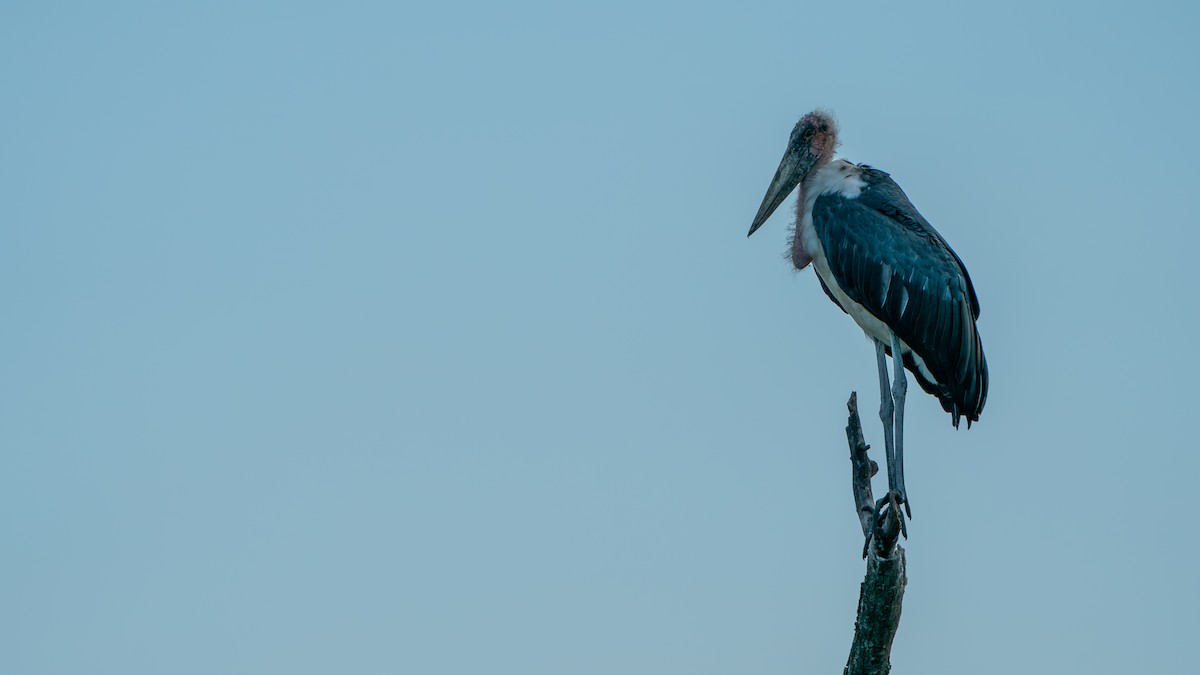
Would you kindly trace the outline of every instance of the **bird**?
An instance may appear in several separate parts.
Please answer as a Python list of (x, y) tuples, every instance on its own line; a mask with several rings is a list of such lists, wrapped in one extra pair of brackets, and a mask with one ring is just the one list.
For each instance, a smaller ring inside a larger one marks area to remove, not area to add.
[[(889, 492), (876, 506), (877, 515), (888, 502), (912, 518), (903, 474), (903, 420), (908, 370), (924, 391), (936, 397), (956, 428), (964, 417), (968, 428), (980, 419), (988, 394), (988, 369), (977, 325), (980, 314), (979, 300), (965, 265), (938, 231), (924, 218), (889, 174), (871, 166), (834, 158), (840, 129), (830, 112), (816, 110), (801, 117), (792, 130), (786, 150), (754, 218), (747, 236), (753, 235), (797, 187), (796, 217), (789, 244), (792, 264), (798, 271), (812, 266), (825, 294), (855, 321), (874, 344), (881, 394), (880, 418), (884, 428)], [(892, 357), (894, 383), (888, 381), (887, 355)]]

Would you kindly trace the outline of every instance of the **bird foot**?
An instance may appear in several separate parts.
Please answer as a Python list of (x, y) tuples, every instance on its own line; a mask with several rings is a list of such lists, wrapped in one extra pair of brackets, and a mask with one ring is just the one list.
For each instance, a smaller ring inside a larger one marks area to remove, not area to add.
[[(877, 522), (885, 516), (884, 508), (889, 507), (897, 513), (902, 535), (906, 539), (908, 538), (906, 524), (906, 520), (911, 518), (911, 511), (906, 493), (902, 490), (898, 489), (892, 489), (883, 497), (876, 502), (876, 518)], [(900, 505), (904, 505), (904, 514), (899, 516)]]
[[(866, 537), (863, 550), (863, 558), (866, 558), (872, 541), (884, 526), (885, 520), (893, 518), (898, 522), (901, 535), (906, 539), (908, 538), (906, 520), (911, 517), (911, 512), (906, 494), (901, 490), (893, 489), (876, 502), (872, 528)], [(904, 513), (900, 509), (900, 504), (904, 504)], [(895, 536), (894, 528), (891, 535)]]

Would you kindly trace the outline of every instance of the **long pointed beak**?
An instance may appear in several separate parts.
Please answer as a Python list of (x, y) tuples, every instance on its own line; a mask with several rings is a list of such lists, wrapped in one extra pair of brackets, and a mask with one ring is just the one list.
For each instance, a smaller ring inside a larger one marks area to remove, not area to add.
[(765, 222), (800, 183), (811, 169), (815, 159), (805, 150), (789, 147), (781, 161), (760, 206), (747, 235), (748, 237), (761, 227)]

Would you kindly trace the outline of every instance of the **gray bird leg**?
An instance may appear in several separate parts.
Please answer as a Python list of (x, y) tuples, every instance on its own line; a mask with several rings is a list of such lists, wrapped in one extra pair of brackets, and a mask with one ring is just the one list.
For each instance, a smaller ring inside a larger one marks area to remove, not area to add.
[[(878, 528), (884, 513), (883, 508), (889, 504), (897, 511), (903, 494), (901, 484), (897, 482), (901, 470), (897, 462), (896, 447), (894, 443), (893, 426), (894, 419), (893, 390), (889, 382), (885, 348), (881, 341), (875, 340), (878, 369), (880, 381), (880, 418), (883, 424), (889, 489), (887, 494), (876, 502), (875, 509), (875, 521), (876, 525), (868, 535), (864, 548), (869, 547), (874, 530)], [(899, 516), (899, 522), (902, 535), (908, 537), (904, 516)]]
[(896, 482), (895, 449), (893, 431), (893, 414), (894, 410), (892, 392), (889, 380), (884, 344), (880, 340), (875, 340), (878, 370), (880, 383), (880, 405), (879, 414), (884, 428), (885, 452), (888, 477), (889, 493), (897, 488)]
[(891, 338), (891, 343), (894, 372), (894, 380), (891, 391), (891, 395), (894, 400), (895, 415), (894, 430), (894, 443), (895, 463), (897, 475), (893, 489), (899, 490), (899, 499), (903, 502), (907, 516), (911, 519), (911, 510), (907, 496), (905, 487), (903, 465), (903, 428), (905, 399), (907, 387), (906, 375), (904, 371), (901, 347), (899, 339), (893, 331)]

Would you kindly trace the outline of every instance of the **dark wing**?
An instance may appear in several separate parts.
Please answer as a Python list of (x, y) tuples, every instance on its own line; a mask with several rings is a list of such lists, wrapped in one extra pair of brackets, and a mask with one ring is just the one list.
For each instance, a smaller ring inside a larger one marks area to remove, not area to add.
[(986, 361), (974, 320), (979, 316), (979, 302), (964, 265), (936, 230), (920, 215), (897, 184), (884, 172), (864, 167), (865, 188), (855, 200), (836, 193), (822, 194), (813, 205), (813, 223), (835, 280), (849, 297), (887, 325), (922, 359), (935, 381), (927, 379), (909, 358), (904, 362), (926, 392), (937, 396), (957, 427), (961, 414), (970, 422), (977, 421), (986, 401), (988, 378)]

